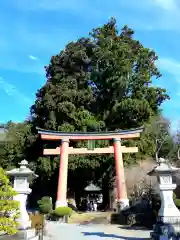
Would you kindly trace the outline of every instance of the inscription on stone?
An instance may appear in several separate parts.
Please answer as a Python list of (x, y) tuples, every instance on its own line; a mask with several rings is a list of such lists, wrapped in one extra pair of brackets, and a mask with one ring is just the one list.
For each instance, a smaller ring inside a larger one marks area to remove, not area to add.
[(26, 187), (26, 179), (22, 177), (18, 177), (20, 178), (15, 179), (16, 188), (21, 189)]
[(157, 221), (158, 219), (158, 222), (169, 223), (174, 224), (178, 224), (179, 226), (180, 222), (180, 219), (176, 218), (178, 217), (164, 217), (160, 216), (162, 217), (158, 217)]
[(160, 179), (160, 183), (163, 184), (168, 184), (172, 183), (171, 176), (161, 176)]

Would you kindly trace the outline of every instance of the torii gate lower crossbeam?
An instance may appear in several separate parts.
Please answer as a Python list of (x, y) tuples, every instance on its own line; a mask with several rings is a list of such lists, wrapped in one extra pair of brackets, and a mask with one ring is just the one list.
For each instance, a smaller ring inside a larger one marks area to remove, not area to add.
[[(143, 129), (139, 128), (134, 130), (114, 132), (83, 132), (79, 133), (77, 132), (71, 133), (73, 132), (66, 132), (68, 133), (38, 129), (38, 133), (41, 135), (41, 139), (46, 140), (56, 141), (61, 140), (61, 146), (55, 149), (44, 149), (44, 155), (60, 155), (60, 160), (59, 173), (57, 194), (56, 207), (63, 206), (67, 206), (67, 188), (68, 166), (68, 154), (103, 154), (114, 153), (115, 160), (116, 176), (117, 201), (119, 210), (126, 208), (129, 204), (126, 188), (125, 177), (123, 162), (122, 153), (138, 152), (138, 147), (129, 147), (121, 146), (121, 139), (126, 139), (139, 137)], [(114, 139), (114, 145), (106, 148), (96, 148), (92, 150), (84, 148), (75, 148), (69, 147), (69, 140), (99, 140), (101, 139), (106, 140)]]

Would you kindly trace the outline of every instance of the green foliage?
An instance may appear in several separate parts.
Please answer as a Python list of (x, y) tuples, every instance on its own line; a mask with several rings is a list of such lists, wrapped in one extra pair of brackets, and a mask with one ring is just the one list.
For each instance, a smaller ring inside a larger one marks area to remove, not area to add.
[(149, 120), (150, 116), (157, 114), (161, 103), (168, 98), (166, 91), (167, 90), (152, 86), (152, 77), (159, 78), (161, 75), (156, 66), (155, 62), (158, 58), (154, 51), (144, 47), (137, 40), (133, 39), (133, 31), (126, 26), (119, 32), (117, 28), (115, 19), (111, 19), (108, 23), (101, 27), (92, 30), (89, 38), (82, 38), (75, 42), (69, 43), (64, 50), (57, 55), (52, 57), (50, 63), (46, 68), (47, 82), (37, 93), (37, 99), (31, 110), (32, 115), (34, 120), (38, 126), (48, 129), (59, 130), (66, 129), (66, 131), (71, 130), (88, 131), (109, 129), (111, 130), (119, 128), (124, 129), (140, 126)]
[(17, 232), (18, 223), (17, 222), (19, 206), (19, 202), (12, 200), (13, 196), (17, 195), (16, 194), (16, 193), (12, 188), (10, 185), (9, 180), (4, 171), (1, 167), (0, 169), (0, 231), (4, 232), (8, 234), (13, 234)]
[[(57, 181), (57, 170), (59, 166), (59, 157), (49, 156), (42, 156), (42, 147), (56, 148), (58, 144), (39, 141), (35, 127), (61, 131), (109, 131), (123, 129), (129, 129), (145, 125), (145, 130), (141, 139), (134, 141), (124, 141), (123, 144), (128, 145), (138, 145), (140, 150), (138, 154), (124, 154), (124, 162), (125, 166), (135, 163), (137, 159), (144, 159), (155, 154), (155, 141), (154, 130), (152, 120), (154, 116), (161, 116), (160, 111), (161, 104), (169, 98), (166, 90), (159, 87), (155, 87), (152, 83), (152, 79), (159, 79), (161, 75), (156, 65), (156, 61), (158, 57), (154, 51), (143, 46), (139, 41), (134, 38), (134, 31), (127, 26), (119, 31), (116, 24), (116, 20), (112, 18), (105, 24), (102, 27), (94, 28), (88, 36), (69, 43), (65, 48), (56, 55), (52, 57), (48, 66), (46, 66), (46, 72), (47, 82), (37, 91), (35, 102), (31, 108), (31, 115), (28, 121), (17, 124), (10, 122), (7, 125), (7, 141), (5, 145), (5, 152), (2, 163), (3, 168), (8, 168), (16, 165), (22, 158), (26, 158), (30, 164), (31, 169), (36, 170), (41, 182), (40, 190), (44, 187), (44, 182), (51, 182), (53, 191), (55, 187), (54, 181)], [(97, 181), (110, 169), (102, 183), (106, 190), (109, 185), (109, 179), (113, 178), (114, 170), (114, 163), (113, 156), (71, 156), (69, 158), (69, 171), (68, 180), (69, 188), (81, 193), (83, 189), (92, 178)], [(76, 147), (85, 147), (94, 148), (94, 142), (70, 142), (71, 146)], [(98, 141), (95, 146), (107, 146), (107, 142), (103, 141)], [(171, 137), (166, 150), (167, 153), (171, 146)]]
[(39, 209), (40, 209), (40, 213), (44, 214), (48, 214), (52, 212), (52, 202), (51, 197), (45, 196), (41, 198), (42, 199), (38, 201)]
[[(160, 105), (169, 97), (164, 89), (159, 88), (152, 85), (152, 78), (159, 78), (161, 75), (156, 66), (155, 63), (158, 58), (154, 51), (144, 47), (141, 43), (133, 38), (133, 31), (126, 26), (119, 33), (115, 19), (111, 19), (109, 22), (101, 27), (92, 30), (89, 37), (79, 39), (75, 42), (69, 43), (63, 51), (52, 57), (50, 63), (46, 68), (47, 82), (36, 94), (37, 98), (35, 103), (31, 108), (32, 117), (34, 124), (42, 128), (63, 131), (99, 131), (121, 129), (128, 129), (140, 126), (150, 121), (151, 117), (158, 114)], [(83, 168), (88, 166), (92, 169), (97, 169), (96, 164), (92, 164), (92, 159), (88, 156), (71, 156), (69, 167), (73, 171), (80, 167)], [(152, 138), (147, 141), (140, 142), (141, 147), (144, 151), (143, 155), (151, 155), (154, 149), (152, 145)], [(52, 171), (51, 158), (42, 161), (47, 164), (43, 168), (49, 169), (48, 174)], [(127, 156), (124, 161), (132, 162), (132, 158)], [(78, 147), (83, 145), (81, 142)], [(78, 144), (72, 143), (76, 146)]]
[[(3, 163), (4, 159), (5, 151), (5, 141), (6, 137), (5, 126), (2, 124), (0, 124), (0, 163)], [(2, 167), (2, 164), (1, 165)]]
[[(23, 159), (28, 159), (31, 168), (34, 170), (34, 167), (35, 161), (32, 165), (31, 161), (36, 153), (36, 150), (34, 146), (34, 142), (37, 140), (37, 136), (33, 134), (32, 125), (31, 123), (27, 122), (20, 123), (16, 124), (16, 123), (9, 122), (6, 126), (6, 134), (4, 150), (5, 150), (4, 159), (3, 163), (2, 164), (4, 168), (8, 168), (10, 166), (15, 166)], [(33, 152), (32, 150), (33, 147)]]
[(175, 204), (177, 208), (180, 208), (180, 199), (177, 199), (177, 197), (175, 193), (173, 193), (173, 199)]
[(53, 212), (54, 215), (58, 217), (61, 217), (66, 216), (70, 217), (72, 213), (72, 209), (69, 207), (57, 207)]
[(177, 208), (180, 208), (180, 199), (175, 199), (174, 201)]

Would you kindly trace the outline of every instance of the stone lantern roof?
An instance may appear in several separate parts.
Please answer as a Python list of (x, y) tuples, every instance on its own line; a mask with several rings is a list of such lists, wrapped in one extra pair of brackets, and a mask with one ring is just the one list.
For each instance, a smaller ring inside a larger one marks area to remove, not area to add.
[(163, 158), (159, 158), (159, 165), (156, 166), (153, 170), (148, 173), (149, 176), (156, 176), (162, 174), (168, 174), (175, 175), (179, 170), (178, 168), (171, 166), (169, 162), (165, 159)]
[(27, 167), (28, 166), (28, 162), (25, 160), (23, 160), (19, 163), (20, 167), (21, 168), (15, 168), (11, 170), (6, 172), (8, 176), (19, 177), (26, 177), (29, 179), (27, 180), (32, 180), (38, 177), (39, 176), (35, 174), (32, 170)]

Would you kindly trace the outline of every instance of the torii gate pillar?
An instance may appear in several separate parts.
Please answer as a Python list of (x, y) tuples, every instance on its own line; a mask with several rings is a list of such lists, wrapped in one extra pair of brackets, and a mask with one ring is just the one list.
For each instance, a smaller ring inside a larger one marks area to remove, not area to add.
[(68, 153), (69, 143), (69, 139), (62, 139), (61, 142), (60, 160), (59, 174), (58, 179), (58, 185), (57, 194), (56, 207), (60, 207), (67, 206), (67, 199), (66, 195), (67, 191), (67, 185), (68, 167)]
[(116, 177), (116, 181), (117, 199), (117, 204), (118, 210), (120, 210), (124, 209), (129, 206), (129, 201), (127, 197), (127, 193), (126, 186), (124, 168), (122, 155), (121, 146), (121, 141), (119, 138), (115, 138), (117, 139), (114, 139), (114, 155), (115, 161)]

